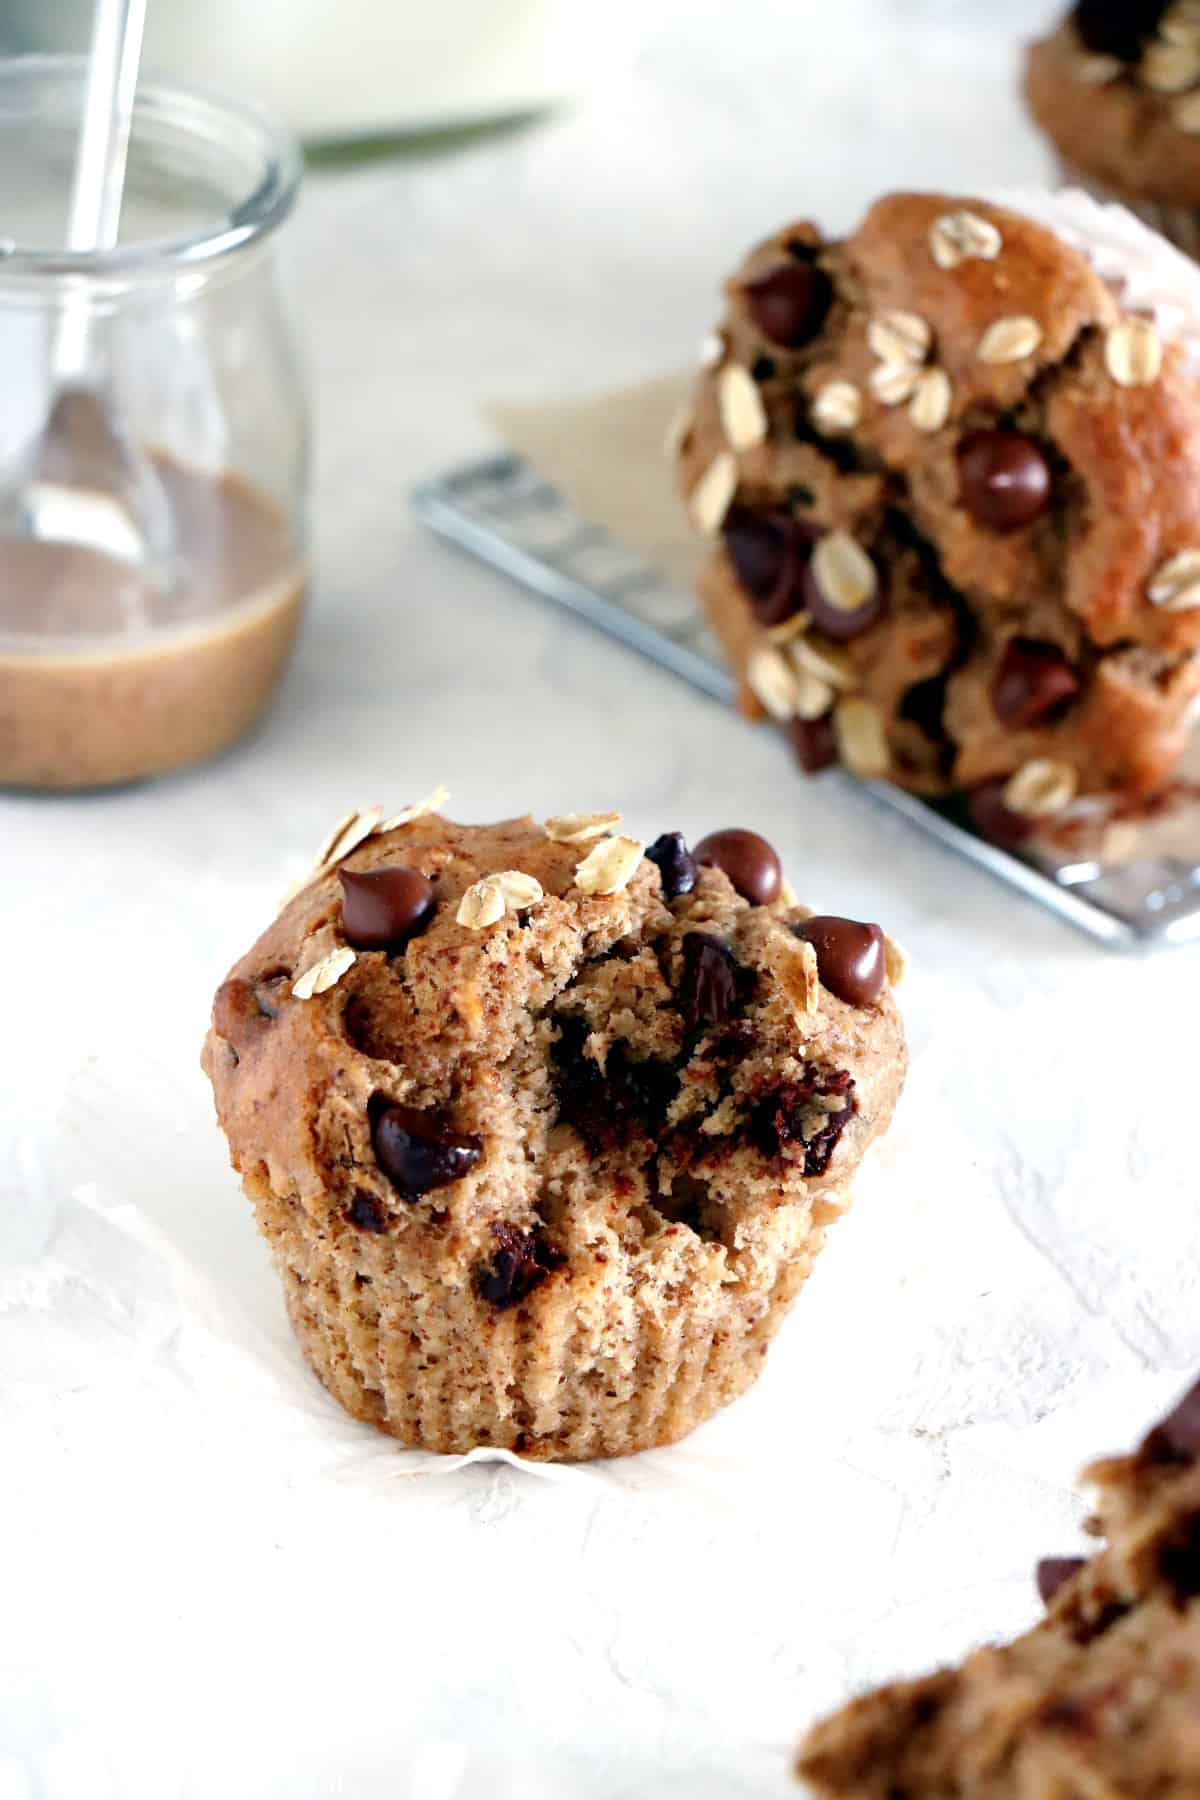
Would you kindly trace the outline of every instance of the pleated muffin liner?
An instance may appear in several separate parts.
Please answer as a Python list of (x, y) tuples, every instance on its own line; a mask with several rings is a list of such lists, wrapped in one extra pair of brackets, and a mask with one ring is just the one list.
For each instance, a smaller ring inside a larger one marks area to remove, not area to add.
[(1057, 162), (1061, 179), (1069, 191), (1083, 193), (1092, 201), (1106, 208), (1115, 208), (1136, 218), (1157, 235), (1167, 240), (1189, 257), (1200, 260), (1200, 211), (1195, 207), (1137, 198), (1110, 188), (1074, 164), (1060, 157)]
[(563, 1272), (556, 1272), (522, 1304), (497, 1310), (479, 1297), (469, 1279), (456, 1287), (422, 1280), (419, 1271), (395, 1268), (366, 1277), (347, 1256), (345, 1241), (320, 1236), (301, 1212), (250, 1179), (245, 1183), (280, 1273), (290, 1323), (313, 1372), (346, 1412), (411, 1446), (453, 1456), (484, 1447), (505, 1449), (534, 1460), (575, 1461), (621, 1455), (674, 1443), (746, 1390), (760, 1373), (767, 1351), (824, 1243), (825, 1223), (845, 1210), (849, 1195), (837, 1187), (822, 1188), (804, 1234), (795, 1236), (765, 1284), (703, 1282), (666, 1300), (654, 1283), (604, 1297), (609, 1309), (576, 1306)]

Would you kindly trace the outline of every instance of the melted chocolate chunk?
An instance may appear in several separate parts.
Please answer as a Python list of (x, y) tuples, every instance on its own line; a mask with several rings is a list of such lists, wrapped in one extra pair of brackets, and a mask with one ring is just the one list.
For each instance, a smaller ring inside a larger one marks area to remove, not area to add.
[(691, 1031), (725, 1022), (738, 1005), (740, 968), (731, 951), (717, 938), (704, 932), (689, 932), (682, 939), (683, 974), (678, 999), (685, 1025)]
[(659, 870), (664, 899), (670, 900), (686, 895), (693, 890), (697, 877), (697, 865), (689, 852), (682, 832), (663, 833), (645, 851), (646, 858), (654, 863)]
[(1167, 1417), (1149, 1433), (1140, 1448), (1139, 1458), (1153, 1464), (1192, 1463), (1200, 1454), (1200, 1382), (1196, 1382), (1186, 1393)]
[(822, 983), (835, 995), (852, 1006), (868, 1006), (878, 1000), (886, 980), (886, 963), (883, 933), (880, 926), (829, 915), (815, 915), (792, 927), (795, 936), (810, 943), (816, 952), (818, 971)]
[(1019, 729), (1033, 726), (1060, 714), (1080, 690), (1080, 681), (1064, 654), (1055, 644), (1034, 639), (1014, 637), (1006, 646), (992, 680), (991, 699), (996, 716), (1002, 723)]
[(363, 872), (342, 869), (338, 871), (343, 892), (342, 905), (343, 930), (349, 944), (359, 950), (397, 950), (426, 928), (433, 916), (436, 906), (432, 883), (417, 869), (400, 866), (391, 866)]
[(756, 618), (764, 625), (778, 624), (792, 616), (800, 606), (805, 567), (816, 534), (783, 510), (757, 514), (744, 507), (734, 507), (727, 516), (722, 533), (724, 546)]
[(604, 1070), (583, 1051), (589, 1034), (585, 1021), (565, 1016), (559, 1022), (559, 1037), (552, 1050), (559, 1121), (573, 1127), (594, 1154), (610, 1148), (625, 1147), (634, 1137), (654, 1137), (661, 1125), (667, 1109), (678, 1088), (678, 1074), (670, 1064), (650, 1059), (634, 1060), (623, 1043), (615, 1043), (609, 1049)]
[(1051, 472), (1049, 462), (1037, 442), (1021, 434), (1002, 430), (982, 429), (969, 433), (957, 446), (961, 501), (977, 524), (998, 533), (1007, 533), (1027, 527), (1047, 509), (1051, 494)]
[[(764, 1155), (795, 1160), (802, 1154), (804, 1176), (824, 1175), (844, 1129), (858, 1110), (853, 1077), (845, 1070), (822, 1071), (806, 1063), (802, 1080), (788, 1083), (760, 1101), (751, 1117), (750, 1140)], [(836, 1098), (844, 1103), (839, 1109), (825, 1114), (825, 1123), (804, 1138), (803, 1125), (810, 1120), (819, 1099)]]
[(781, 265), (744, 288), (746, 302), (754, 322), (765, 337), (784, 348), (797, 349), (811, 341), (823, 324), (833, 300), (833, 288), (828, 276), (814, 263), (806, 260)]
[(831, 714), (816, 720), (793, 720), (788, 728), (788, 734), (798, 762), (805, 774), (814, 775), (838, 762), (838, 747)]
[(380, 1234), (386, 1231), (388, 1222), (386, 1212), (374, 1195), (364, 1190), (358, 1190), (355, 1194), (348, 1210), (348, 1219), (358, 1228), (373, 1234)]
[(1073, 1578), (1076, 1573), (1085, 1566), (1085, 1559), (1079, 1556), (1042, 1558), (1037, 1564), (1035, 1574), (1037, 1589), (1043, 1604), (1048, 1606), (1060, 1588)]
[(372, 1108), (372, 1140), (378, 1165), (406, 1201), (417, 1201), (426, 1193), (462, 1179), (479, 1162), (484, 1142), (477, 1136), (461, 1133), (435, 1114), (384, 1101)]
[(1094, 53), (1113, 56), (1131, 64), (1140, 58), (1144, 44), (1156, 31), (1171, 0), (1079, 0), (1072, 16), (1076, 31), (1086, 48)]
[(565, 1257), (540, 1234), (508, 1224), (495, 1224), (490, 1228), (498, 1246), (491, 1264), (480, 1266), (476, 1271), (476, 1288), (482, 1299), (500, 1311), (519, 1304), (553, 1271), (565, 1262)]
[(782, 869), (778, 855), (770, 844), (758, 834), (742, 828), (728, 828), (707, 835), (695, 847), (693, 853), (695, 861), (722, 869), (738, 893), (753, 904), (765, 905), (777, 898), (782, 882)]

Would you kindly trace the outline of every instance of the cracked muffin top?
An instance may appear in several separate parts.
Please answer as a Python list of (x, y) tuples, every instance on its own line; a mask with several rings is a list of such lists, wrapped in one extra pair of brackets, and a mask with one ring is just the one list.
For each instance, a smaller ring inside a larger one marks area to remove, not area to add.
[(1144, 795), (1161, 789), (1183, 746), (1187, 709), (1200, 683), (1194, 652), (1200, 641), (1200, 389), (1178, 346), (1163, 339), (1151, 318), (1127, 311), (1082, 251), (1028, 217), (978, 200), (903, 193), (879, 200), (850, 239), (829, 241), (811, 223), (789, 225), (754, 250), (726, 286), (727, 310), (677, 442), (682, 484), (695, 526), (714, 540), (704, 598), (753, 704), (790, 726), (802, 764), (811, 769), (839, 757), (852, 769), (934, 794), (1011, 781), (1013, 810), (1038, 817), (1088, 794)]
[(673, 1248), (720, 1282), (734, 1266), (752, 1283), (782, 1201), (841, 1187), (890, 1116), (904, 1073), (903, 1035), (891, 991), (899, 955), (877, 926), (814, 916), (788, 900), (774, 851), (752, 832), (719, 832), (690, 852), (676, 833), (645, 847), (619, 833), (616, 813), (470, 827), (413, 808), (400, 824), (348, 820), (313, 880), (289, 903), (219, 989), (204, 1057), (236, 1168), (333, 1242), (379, 1240), (422, 1260), (432, 1277), (507, 1305), (604, 1253), (660, 1253), (672, 1226)]

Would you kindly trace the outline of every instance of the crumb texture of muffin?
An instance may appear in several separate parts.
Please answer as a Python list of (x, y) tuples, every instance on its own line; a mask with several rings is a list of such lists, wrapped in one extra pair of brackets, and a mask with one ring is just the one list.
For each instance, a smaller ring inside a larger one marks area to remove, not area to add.
[(904, 1036), (892, 993), (901, 955), (877, 926), (815, 916), (790, 901), (772, 848), (748, 831), (718, 832), (693, 848), (672, 832), (647, 847), (621, 833), (615, 812), (466, 828), (420, 806), (385, 822), (378, 810), (348, 817), (324, 848), (315, 873), (219, 988), (203, 1057), (230, 1152), (281, 1274), (289, 1317), (314, 1371), (348, 1411), (411, 1444), (450, 1453), (488, 1444), (551, 1460), (613, 1455), (673, 1441), (749, 1386), (869, 1143), (887, 1127), (905, 1074)]
[(1025, 58), (1024, 91), (1030, 113), (1053, 144), (1069, 177), (1083, 181), (1102, 197), (1116, 198), (1131, 206), (1191, 252), (1200, 247), (1200, 13), (1192, 0), (1136, 4), (1129, 0), (1082, 0), (1052, 33), (1031, 45)]
[(1038, 1565), (1038, 1587), (1048, 1607), (1043, 1621), (1013, 1644), (979, 1650), (959, 1668), (881, 1688), (814, 1728), (801, 1748), (796, 1771), (818, 1794), (830, 1796), (980, 1796), (995, 1800), (1048, 1800), (1075, 1796), (1175, 1800), (1200, 1794), (1200, 1382), (1132, 1455), (1095, 1463), (1084, 1475), (1096, 1498), (1095, 1528), (1107, 1541), (1092, 1558), (1050, 1557)]
[(960, 795), (1012, 832), (1090, 804), (1135, 804), (1163, 790), (1183, 749), (1200, 673), (1200, 388), (1181, 349), (1140, 312), (1128, 312), (1082, 250), (1025, 216), (979, 200), (910, 194), (881, 199), (849, 240), (829, 242), (811, 224), (790, 225), (757, 248), (727, 285), (727, 313), (707, 349), (691, 415), (676, 437), (681, 487), (695, 525), (713, 541), (700, 585), (709, 615), (741, 680), (746, 711), (781, 724), (807, 773), (836, 762), (930, 796)]

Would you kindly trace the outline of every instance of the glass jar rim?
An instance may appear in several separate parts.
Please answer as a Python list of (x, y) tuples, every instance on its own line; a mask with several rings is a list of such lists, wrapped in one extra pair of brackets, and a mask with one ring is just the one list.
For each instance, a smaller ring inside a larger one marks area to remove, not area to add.
[[(13, 277), (70, 278), (98, 281), (129, 279), (166, 265), (177, 269), (209, 264), (249, 246), (275, 229), (292, 211), (303, 170), (303, 156), (293, 135), (266, 107), (206, 86), (153, 77), (138, 81), (133, 117), (160, 123), (169, 120), (198, 136), (206, 123), (214, 135), (231, 128), (252, 144), (263, 165), (259, 179), (221, 214), (193, 232), (140, 239), (98, 252), (30, 248), (0, 237), (0, 283)], [(88, 57), (79, 54), (39, 53), (7, 58), (0, 65), (0, 117), (8, 95), (41, 78), (77, 79), (82, 92)]]

